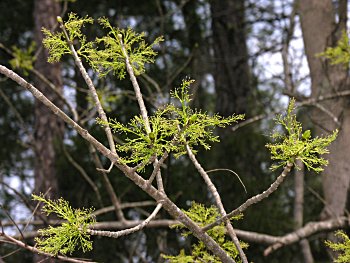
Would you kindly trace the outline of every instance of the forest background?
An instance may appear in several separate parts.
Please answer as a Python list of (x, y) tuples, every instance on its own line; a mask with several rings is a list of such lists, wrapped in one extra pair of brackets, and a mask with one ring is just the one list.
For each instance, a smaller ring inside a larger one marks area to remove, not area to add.
[[(147, 65), (146, 72), (138, 77), (148, 110), (152, 112), (170, 99), (168, 93), (180, 85), (182, 79), (189, 77), (196, 80), (190, 89), (193, 94), (192, 107), (223, 115), (244, 114), (246, 120), (226, 129), (217, 129), (221, 142), (212, 145), (211, 151), (199, 150), (197, 157), (210, 174), (228, 211), (233, 210), (248, 198), (267, 189), (280, 172), (269, 170), (272, 162), (266, 145), (275, 126), (273, 119), (276, 113), (283, 112), (290, 98), (294, 97), (297, 101), (298, 118), (313, 135), (325, 134), (339, 128), (339, 137), (331, 146), (331, 154), (326, 156), (330, 163), (321, 176), (305, 169), (296, 170), (273, 195), (246, 211), (243, 219), (234, 223), (234, 227), (247, 232), (237, 232), (239, 238), (249, 243), (247, 254), (252, 262), (330, 262), (330, 255), (323, 244), (328, 232), (348, 224), (344, 216), (348, 207), (350, 133), (349, 90), (347, 65), (334, 65), (319, 54), (338, 44), (347, 28), (348, 2), (343, 0), (272, 1), (226, 0), (78, 1), (40, 1), (0, 0), (0, 64), (10, 67), (35, 84), (47, 97), (79, 120), (91, 134), (108, 145), (102, 128), (95, 123), (96, 112), (84, 81), (72, 60), (67, 57), (60, 63), (48, 64), (46, 51), (42, 47), (42, 27), (57, 29), (57, 14), (65, 18), (70, 11), (82, 16), (108, 17), (112, 24), (123, 28), (131, 27), (138, 32), (144, 31), (150, 43), (159, 35), (165, 38), (156, 48), (158, 55), (154, 64)], [(53, 198), (62, 197), (76, 207), (94, 207), (99, 213), (96, 219), (110, 229), (120, 229), (128, 227), (121, 219), (138, 220), (152, 212), (153, 202), (116, 169), (102, 176), (95, 167), (109, 167), (108, 160), (98, 157), (94, 151), (76, 132), (59, 120), (22, 88), (2, 76), (0, 84), (0, 219), (8, 223), (9, 214), (18, 224), (29, 217), (35, 205), (31, 200), (31, 193), (46, 193)], [(192, 239), (182, 239), (179, 231), (169, 229), (170, 217), (162, 210), (157, 221), (142, 231), (118, 239), (94, 238), (94, 250), (82, 256), (104, 262), (162, 262), (161, 254), (177, 254), (181, 248), (190, 249)], [(212, 199), (192, 164), (186, 157), (177, 159), (170, 155), (164, 166), (164, 183), (169, 197), (181, 208), (188, 209), (192, 201), (208, 205), (212, 204)], [(90, 72), (107, 115), (124, 122), (140, 113), (128, 79), (120, 81), (111, 74), (102, 79)], [(300, 240), (267, 254), (265, 249), (272, 245), (258, 234), (280, 237), (306, 226), (310, 222), (332, 222)], [(5, 262), (32, 262), (34, 255), (22, 250), (1, 259)], [(91, 38), (101, 32), (94, 25), (84, 28), (84, 33)], [(7, 255), (14, 250), (13, 246), (0, 243), (0, 255)], [(33, 223), (24, 233), (29, 241), (35, 234)], [(25, 67), (20, 63), (32, 57), (33, 66)], [(35, 223), (45, 225), (37, 215)], [(119, 213), (118, 205), (123, 207), (123, 217)], [(51, 81), (55, 87), (48, 85), (45, 78)], [(15, 227), (7, 228), (15, 233)]]

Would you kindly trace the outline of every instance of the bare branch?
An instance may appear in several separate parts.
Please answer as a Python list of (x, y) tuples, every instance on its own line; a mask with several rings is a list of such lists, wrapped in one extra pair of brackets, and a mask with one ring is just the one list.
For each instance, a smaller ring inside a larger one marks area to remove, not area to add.
[[(316, 98), (306, 98), (302, 100), (298, 99), (298, 95), (293, 93), (287, 92), (283, 92), (287, 94), (285, 95), (291, 96), (297, 99), (296, 105), (297, 109), (298, 107), (307, 106), (313, 106), (319, 102), (330, 100), (342, 97), (350, 96), (350, 90), (345, 90), (343, 91), (335, 91), (330, 94), (322, 95)], [(272, 111), (274, 112), (268, 113), (260, 114), (234, 125), (231, 129), (233, 132), (245, 126), (261, 120), (267, 118), (271, 118), (280, 112), (276, 112)], [(333, 118), (333, 116), (331, 116), (335, 121), (337, 124), (338, 120)]]
[(31, 72), (35, 75), (51, 89), (58, 97), (68, 108), (72, 114), (73, 116), (73, 120), (76, 121), (78, 120), (78, 114), (74, 107), (62, 94), (52, 82), (51, 82), (44, 76), (38, 71), (33, 68), (32, 70), (31, 68)]
[(141, 113), (142, 118), (145, 123), (146, 132), (149, 133), (151, 132), (150, 124), (149, 123), (147, 110), (145, 105), (143, 99), (142, 93), (136, 78), (132, 67), (130, 63), (129, 57), (126, 50), (123, 42), (122, 35), (118, 35), (119, 40), (123, 54), (125, 58), (125, 60), (126, 68), (130, 78), (130, 80), (134, 89), (136, 99), (137, 99)]
[[(187, 153), (192, 162), (204, 180), (207, 185), (209, 190), (212, 194), (215, 200), (217, 206), (222, 217), (226, 217), (226, 212), (223, 205), (219, 194), (215, 186), (212, 182), (210, 178), (203, 168), (197, 160), (195, 156), (187, 143), (186, 146)], [(229, 218), (225, 219), (226, 228), (232, 240), (236, 247), (243, 262), (244, 263), (248, 263), (248, 261), (244, 252), (240, 244)]]
[(111, 231), (110, 231), (88, 230), (88, 234), (89, 233), (92, 235), (104, 236), (114, 238), (118, 238), (122, 236), (128, 235), (132, 233), (136, 232), (142, 229), (148, 225), (151, 220), (155, 217), (161, 208), (162, 206), (162, 204), (158, 204), (155, 209), (150, 216), (137, 226), (127, 229), (115, 232)]
[(0, 64), (0, 73), (3, 74), (11, 79), (24, 88), (28, 90), (32, 93), (34, 97), (40, 101), (45, 105), (56, 115), (68, 124), (72, 126), (82, 137), (94, 145), (101, 153), (112, 161), (117, 162), (118, 158), (119, 159), (117, 154), (112, 152), (108, 149), (92, 136), (88, 132), (88, 131), (84, 129), (74, 121), (68, 116), (60, 109), (48, 99), (37, 89), (32, 85), (26, 81), (21, 77), (11, 70)]
[(109, 144), (110, 150), (114, 153), (116, 154), (116, 150), (115, 145), (110, 127), (108, 124), (108, 121), (105, 113), (98, 97), (98, 95), (92, 81), (83, 65), (81, 60), (78, 55), (73, 45), (70, 40), (64, 25), (63, 22), (60, 22), (60, 26), (64, 33), (68, 44), (72, 53), (75, 62), (85, 81), (88, 86), (95, 105), (99, 114), (99, 116), (104, 123), (105, 123), (104, 128)]
[(156, 176), (160, 170), (161, 165), (162, 165), (167, 158), (168, 156), (168, 152), (165, 151), (160, 159), (155, 165), (151, 175), (148, 180), (148, 183), (151, 184), (152, 184), (153, 181)]
[[(51, 89), (57, 96), (68, 108), (71, 112), (73, 116), (73, 118), (76, 122), (78, 120), (78, 116), (77, 112), (73, 106), (62, 94), (54, 84), (38, 71), (34, 68), (30, 69), (29, 70)], [(6, 47), (6, 46), (1, 43), (0, 44), (0, 48), (1, 48), (7, 52), (7, 53), (13, 57), (14, 57), (14, 55), (12, 51), (7, 48)], [(42, 46), (40, 46), (38, 50), (38, 52), (41, 52)], [(1, 89), (0, 92), (2, 92)]]
[[(349, 226), (350, 221), (349, 217), (341, 217), (324, 221), (310, 222), (301, 228), (295, 231), (282, 236), (274, 236), (245, 230), (235, 229), (235, 231), (238, 237), (248, 242), (270, 245), (282, 243), (284, 244), (280, 247), (293, 244), (318, 233), (331, 231)], [(118, 221), (98, 222), (93, 226), (93, 229), (121, 229), (130, 228), (138, 225), (144, 221), (134, 220), (136, 221), (130, 221), (122, 222)], [(180, 223), (176, 220), (162, 219), (160, 220), (156, 220), (150, 221), (146, 228), (164, 227), (169, 227), (169, 226)], [(23, 233), (25, 238), (32, 238), (38, 235), (36, 230), (32, 232), (27, 232)], [(60, 220), (50, 220), (49, 225), (56, 225), (63, 222)], [(36, 220), (31, 222), (32, 225), (42, 225), (44, 222)], [(3, 227), (12, 225), (9, 221), (8, 223), (3, 223)], [(25, 224), (27, 222), (16, 222), (17, 225)]]
[(252, 205), (261, 201), (266, 198), (275, 191), (276, 191), (279, 186), (284, 180), (290, 171), (293, 165), (292, 163), (288, 163), (281, 174), (277, 178), (270, 186), (269, 188), (260, 194), (257, 195), (250, 198), (241, 205), (236, 209), (231, 212), (213, 223), (208, 225), (203, 228), (203, 231), (206, 231), (220, 224), (225, 220), (241, 213), (245, 210)]
[(34, 253), (35, 253), (53, 258), (57, 258), (64, 261), (69, 262), (82, 263), (91, 262), (93, 263), (93, 261), (89, 261), (71, 258), (64, 256), (59, 255), (55, 256), (51, 254), (43, 252), (36, 248), (28, 245), (14, 238), (3, 233), (1, 233), (0, 236), (10, 241), (17, 246), (18, 246)]
[(70, 163), (76, 168), (84, 179), (91, 187), (95, 193), (99, 203), (102, 207), (103, 205), (100, 193), (97, 186), (96, 185), (88, 175), (82, 166), (78, 164), (68, 152), (63, 143), (62, 146), (64, 154), (69, 162)]
[[(305, 166), (301, 160), (297, 159), (296, 164), (300, 169), (295, 169), (294, 174), (294, 190), (295, 194), (294, 201), (294, 209), (293, 214), (295, 226), (296, 230), (303, 226), (304, 208), (304, 186)], [(312, 254), (309, 243), (307, 239), (302, 239), (299, 243), (305, 263), (310, 263), (314, 262)]]
[(222, 260), (222, 262), (228, 262), (232, 263), (235, 262), (219, 245), (194, 222), (179, 209), (163, 192), (159, 191), (151, 185), (131, 168), (126, 165), (120, 164), (118, 162), (118, 155), (107, 148), (92, 136), (88, 132), (75, 122), (61, 110), (49, 100), (38, 90), (33, 86), (15, 73), (4, 66), (0, 65), (0, 72), (14, 81), (24, 88), (30, 91), (34, 96), (36, 98), (49, 108), (52, 112), (68, 124), (72, 126), (83, 138), (89, 142), (102, 154), (112, 162), (130, 179), (139, 187), (153, 198), (159, 203), (163, 204), (163, 207), (167, 210), (169, 214), (182, 223), (200, 240), (206, 245), (206, 247)]
[[(151, 206), (155, 205), (155, 202), (153, 201), (142, 201), (140, 202), (122, 203), (120, 205), (121, 209), (129, 208), (142, 207), (147, 206)], [(116, 209), (115, 208), (114, 206), (109, 206), (97, 210), (93, 212), (93, 215), (97, 216), (102, 214), (110, 212)]]
[[(151, 131), (151, 128), (149, 122), (147, 110), (145, 105), (144, 102), (140, 87), (135, 76), (133, 69), (130, 63), (129, 57), (126, 50), (123, 42), (122, 35), (118, 35), (119, 40), (123, 54), (125, 58), (125, 60), (126, 68), (130, 78), (130, 80), (134, 89), (136, 99), (137, 99), (141, 113), (142, 118), (145, 124), (145, 128), (148, 135)], [(156, 173), (156, 177), (158, 189), (163, 192), (164, 192), (164, 187), (163, 182), (160, 171), (159, 169)], [(154, 166), (157, 166), (158, 162), (157, 157), (154, 161)]]
[(284, 246), (292, 244), (301, 240), (316, 233), (320, 232), (329, 231), (347, 226), (349, 223), (349, 218), (343, 217), (339, 217), (341, 218), (331, 219), (326, 221), (316, 222), (309, 222), (303, 227), (293, 232), (278, 238), (275, 242), (264, 251), (264, 255), (266, 256), (280, 248)]
[(104, 185), (107, 191), (114, 208), (117, 218), (122, 221), (126, 221), (120, 204), (120, 200), (118, 198), (116, 194), (116, 192), (111, 183), (106, 173), (101, 168), (103, 167), (100, 159), (96, 152), (95, 147), (91, 144), (90, 143), (89, 148), (89, 149), (96, 167), (102, 174)]

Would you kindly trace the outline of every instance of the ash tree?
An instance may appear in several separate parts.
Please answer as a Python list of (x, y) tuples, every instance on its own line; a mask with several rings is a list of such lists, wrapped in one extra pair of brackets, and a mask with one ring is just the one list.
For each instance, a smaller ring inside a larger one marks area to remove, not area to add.
[[(35, 246), (30, 246), (8, 234), (3, 227), (0, 235), (2, 239), (33, 252), (73, 262), (85, 262), (70, 255), (79, 248), (84, 252), (93, 249), (92, 236), (102, 236), (108, 238), (117, 238), (137, 232), (154, 222), (159, 211), (163, 209), (174, 219), (172, 227), (180, 229), (185, 238), (192, 235), (198, 239), (190, 251), (180, 250), (178, 255), (162, 255), (168, 262), (249, 262), (245, 251), (249, 244), (238, 239), (238, 231), (233, 228), (234, 220), (244, 220), (244, 210), (261, 201), (277, 190), (294, 167), (298, 168), (298, 160), (310, 170), (321, 172), (328, 162), (322, 155), (329, 153), (327, 148), (336, 138), (338, 131), (333, 131), (330, 135), (313, 138), (309, 130), (303, 130), (301, 123), (297, 121), (295, 111), (295, 101), (291, 100), (285, 114), (278, 115), (275, 123), (280, 126), (272, 134), (273, 142), (266, 145), (276, 163), (270, 168), (274, 170), (281, 169), (281, 173), (265, 191), (248, 199), (235, 209), (227, 212), (221, 200), (220, 194), (202, 164), (197, 159), (196, 155), (201, 149), (210, 150), (212, 143), (219, 142), (219, 138), (215, 133), (215, 127), (226, 127), (243, 120), (244, 116), (235, 114), (225, 117), (190, 108), (192, 79), (185, 78), (180, 86), (169, 94), (170, 102), (161, 106), (151, 114), (148, 113), (137, 77), (146, 71), (145, 64), (154, 62), (157, 53), (154, 49), (156, 45), (161, 45), (162, 37), (157, 38), (152, 44), (146, 43), (144, 33), (136, 33), (131, 28), (123, 29), (113, 27), (109, 21), (103, 17), (97, 20), (104, 35), (90, 42), (81, 29), (95, 22), (88, 16), (82, 17), (71, 13), (65, 23), (61, 17), (56, 18), (61, 28), (54, 32), (43, 28), (45, 36), (43, 43), (50, 53), (49, 62), (57, 62), (67, 55), (72, 56), (89, 89), (91, 100), (99, 116), (95, 121), (104, 130), (108, 143), (108, 148), (86, 130), (73, 111), (67, 114), (36, 88), (13, 71), (0, 64), (0, 73), (14, 81), (22, 87), (32, 93), (34, 97), (49, 109), (61, 120), (71, 127), (105, 158), (109, 160), (110, 165), (107, 169), (97, 167), (102, 176), (110, 173), (112, 169), (117, 169), (134, 184), (155, 201), (155, 209), (146, 219), (120, 231), (100, 230), (92, 208), (73, 209), (63, 198), (57, 200), (46, 198), (44, 193), (33, 195), (33, 199), (42, 203), (42, 213), (55, 214), (60, 220), (58, 225), (52, 225), (39, 231)], [(171, 153), (177, 158), (188, 158), (203, 180), (203, 186), (207, 188), (213, 202), (213, 206), (207, 207), (194, 201), (188, 210), (181, 209), (167, 194), (162, 173), (164, 164)], [(125, 124), (115, 116), (107, 117), (101, 99), (83, 62), (87, 62), (91, 70), (103, 78), (111, 73), (120, 80), (129, 77), (140, 112)], [(118, 202), (114, 205), (119, 219), (127, 225), (127, 222)], [(270, 242), (272, 250), (284, 243), (276, 239)], [(21, 60), (22, 66), (30, 70), (30, 58)], [(290, 244), (308, 236), (307, 231), (303, 236), (299, 235), (295, 240), (289, 239)], [(123, 138), (122, 142), (116, 142), (114, 132)], [(250, 239), (260, 239), (259, 234)], [(116, 193), (110, 193), (113, 199)]]

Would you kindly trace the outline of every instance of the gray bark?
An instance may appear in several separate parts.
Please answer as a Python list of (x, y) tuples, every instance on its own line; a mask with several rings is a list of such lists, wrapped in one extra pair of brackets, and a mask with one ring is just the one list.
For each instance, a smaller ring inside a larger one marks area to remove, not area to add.
[[(340, 66), (333, 66), (326, 60), (315, 55), (325, 51), (326, 47), (336, 45), (342, 30), (346, 28), (346, 11), (344, 14), (344, 2), (346, 7), (346, 1), (338, 1), (338, 5), (343, 7), (335, 10), (331, 0), (304, 0), (299, 2), (301, 23), (306, 54), (310, 70), (312, 85), (312, 97), (316, 98), (324, 94), (343, 90), (345, 89), (348, 75), (346, 70)], [(343, 215), (346, 203), (350, 179), (349, 173), (350, 169), (350, 163), (348, 159), (350, 152), (350, 113), (349, 100), (346, 98), (339, 98), (322, 104), (321, 105), (332, 113), (333, 117), (326, 113), (315, 109), (312, 114), (312, 118), (317, 127), (317, 134), (324, 134), (337, 128), (339, 129), (339, 134), (337, 139), (329, 148), (331, 153), (325, 157), (329, 160), (329, 164), (325, 169), (323, 176), (323, 186), (324, 196), (326, 204), (321, 215), (322, 219), (334, 218)], [(340, 19), (336, 22), (336, 11)], [(340, 122), (338, 123), (334, 122), (334, 116)]]

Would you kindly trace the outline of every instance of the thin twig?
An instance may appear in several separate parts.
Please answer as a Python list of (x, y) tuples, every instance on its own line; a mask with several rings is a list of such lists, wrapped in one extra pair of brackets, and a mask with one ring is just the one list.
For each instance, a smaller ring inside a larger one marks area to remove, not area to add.
[[(39, 202), (38, 202), (32, 212), (30, 216), (31, 217), (28, 217), (27, 221), (23, 229), (23, 232), (25, 232), (31, 221), (34, 217), (35, 213), (36, 215), (38, 208), (39, 210), (40, 204)], [(51, 187), (49, 187), (43, 195), (44, 198), (51, 190)], [(44, 216), (40, 213), (38, 213), (39, 215), (38, 217), (42, 219), (43, 217)], [(45, 217), (43, 221), (43, 223), (44, 221), (46, 225), (47, 223), (47, 221)]]
[(113, 232), (115, 231), (110, 231), (92, 230), (88, 230), (88, 233), (92, 235), (102, 236), (114, 238), (118, 238), (122, 236), (128, 235), (132, 233), (136, 232), (142, 229), (148, 225), (150, 221), (154, 218), (162, 207), (162, 204), (158, 204), (155, 209), (150, 216), (137, 226), (127, 229), (119, 231)]
[[(139, 85), (135, 76), (134, 71), (130, 63), (130, 60), (127, 52), (125, 48), (121, 34), (118, 35), (118, 36), (121, 47), (125, 60), (126, 68), (130, 78), (130, 80), (134, 89), (136, 99), (137, 99), (139, 106), (142, 118), (145, 124), (146, 133), (148, 134), (151, 133), (151, 129), (150, 125), (147, 111)], [(162, 179), (160, 170), (159, 169), (156, 173), (156, 177), (158, 189), (163, 192), (164, 192), (164, 188), (163, 181)], [(158, 163), (158, 161), (156, 157), (154, 161), (154, 166), (156, 167)]]
[(96, 152), (95, 148), (91, 143), (89, 146), (89, 150), (92, 156), (93, 160), (94, 163), (97, 168), (102, 174), (104, 185), (106, 189), (112, 203), (114, 207), (117, 218), (123, 222), (125, 219), (121, 206), (120, 202), (116, 194), (116, 192), (111, 183), (106, 173), (101, 169), (103, 166), (99, 157)]
[(54, 84), (50, 81), (43, 75), (38, 71), (33, 68), (32, 70), (31, 68), (31, 72), (35, 75), (51, 89), (58, 97), (68, 108), (72, 114), (74, 122), (78, 120), (78, 114), (74, 107), (63, 95)]
[[(38, 205), (33, 208), (33, 206), (28, 202), (28, 198), (26, 197), (21, 193), (14, 188), (9, 185), (6, 183), (2, 181), (0, 181), (0, 185), (1, 184), (10, 189), (13, 193), (19, 197), (28, 209), (33, 211), (32, 214), (35, 214), (37, 210), (38, 206)], [(38, 217), (46, 224), (47, 224), (47, 220), (46, 219), (41, 213), (37, 213)], [(45, 196), (51, 189), (51, 187), (49, 187), (49, 188), (44, 195)], [(25, 231), (25, 230), (27, 226), (25, 226), (22, 232)], [(28, 225), (30, 219), (29, 217), (27, 224)]]
[(152, 78), (148, 75), (148, 74), (144, 73), (140, 76), (143, 78), (154, 86), (157, 92), (157, 94), (161, 95), (161, 96), (163, 100), (165, 99), (160, 87), (158, 83)]
[(96, 170), (100, 172), (107, 173), (107, 174), (111, 172), (112, 168), (114, 167), (114, 163), (112, 162), (111, 161), (110, 167), (108, 169), (96, 168)]
[(222, 262), (227, 263), (225, 262), (231, 263), (235, 262), (209, 235), (202, 231), (200, 227), (192, 220), (173, 202), (164, 194), (151, 185), (131, 168), (126, 165), (117, 162), (119, 158), (118, 155), (107, 148), (92, 136), (90, 135), (88, 131), (82, 128), (79, 124), (75, 122), (54, 104), (37, 89), (14, 72), (1, 64), (0, 66), (0, 73), (11, 79), (24, 88), (31, 92), (33, 96), (49, 108), (52, 112), (77, 131), (82, 137), (93, 145), (98, 151), (112, 162), (115, 162), (115, 165), (131, 180), (139, 187), (158, 202), (163, 204), (163, 206), (173, 218), (177, 219), (189, 229), (199, 240), (203, 242), (208, 249), (215, 255), (219, 257)]
[(60, 22), (60, 26), (66, 38), (68, 44), (73, 56), (74, 60), (86, 83), (89, 88), (90, 92), (91, 97), (92, 96), (93, 100), (98, 112), (99, 116), (104, 123), (104, 128), (109, 144), (110, 149), (112, 153), (116, 153), (115, 143), (114, 142), (112, 133), (110, 127), (108, 123), (108, 120), (104, 111), (93, 83), (82, 63), (82, 62), (75, 49), (69, 38), (68, 34), (63, 23), (64, 22)]
[(245, 126), (250, 124), (261, 120), (267, 118), (273, 114), (260, 114), (258, 115), (253, 117), (238, 123), (239, 124), (235, 124), (231, 129), (231, 131), (235, 132), (237, 130)]
[(26, 125), (21, 115), (13, 104), (8, 97), (2, 90), (0, 87), (0, 95), (4, 100), (5, 102), (13, 112), (18, 120), (19, 120), (20, 124), (24, 130), (25, 130), (29, 137), (30, 135), (29, 130)]
[(237, 173), (230, 169), (222, 168), (219, 168), (215, 169), (207, 170), (206, 173), (209, 173), (219, 171), (227, 171), (235, 175), (238, 179), (242, 186), (243, 186), (245, 193), (247, 193), (246, 187), (245, 186), (239, 175)]
[[(215, 186), (212, 182), (210, 178), (198, 161), (190, 148), (188, 144), (186, 144), (186, 147), (187, 153), (190, 159), (204, 180), (207, 185), (209, 190), (212, 194), (215, 200), (217, 206), (222, 217), (226, 217), (226, 212), (223, 205), (219, 194)], [(246, 256), (243, 250), (235, 233), (232, 225), (229, 219), (227, 217), (225, 220), (226, 228), (230, 236), (238, 251), (243, 263), (248, 263), (247, 257)]]
[(130, 78), (130, 80), (134, 89), (136, 99), (137, 99), (141, 113), (142, 118), (145, 124), (145, 127), (147, 134), (151, 132), (151, 130), (149, 122), (147, 110), (145, 105), (143, 99), (142, 93), (136, 78), (132, 67), (130, 63), (129, 56), (125, 48), (121, 34), (118, 35), (118, 36), (121, 47), (125, 60), (126, 68)]
[(161, 166), (167, 158), (168, 157), (168, 153), (169, 152), (165, 151), (160, 159), (156, 164), (154, 167), (154, 168), (151, 175), (148, 180), (148, 183), (151, 184), (158, 173), (160, 169)]
[(72, 165), (76, 168), (87, 183), (88, 183), (95, 193), (98, 201), (101, 206), (103, 206), (102, 199), (98, 188), (91, 178), (88, 175), (83, 167), (76, 162), (73, 158), (68, 152), (65, 146), (62, 143), (62, 146), (64, 154), (71, 165)]
[[(153, 201), (143, 201), (139, 202), (135, 202), (125, 203), (121, 203), (120, 206), (121, 209), (130, 208), (141, 207), (148, 206), (152, 206), (156, 203)], [(115, 209), (115, 207), (113, 206), (109, 206), (97, 210), (92, 213), (92, 214), (96, 216), (110, 212), (114, 211)]]
[[(0, 259), (0, 263), (4, 263), (3, 259), (4, 259), (11, 256), (11, 255), (15, 254), (21, 250), (21, 248), (19, 248), (15, 249), (16, 250), (10, 252), (5, 255), (1, 255)], [(10, 244), (14, 244), (13, 242), (5, 241), (5, 242)]]
[(64, 261), (71, 262), (80, 263), (84, 263), (88, 262), (95, 263), (92, 261), (87, 261), (78, 259), (70, 258), (65, 256), (57, 255), (57, 256), (47, 253), (43, 252), (36, 248), (28, 245), (6, 234), (2, 233), (0, 236), (1, 236), (8, 240), (12, 242), (16, 245), (27, 250), (31, 251), (31, 252), (46, 256), (53, 258), (57, 258)]
[(9, 189), (22, 200), (22, 203), (30, 210), (32, 210), (33, 207), (32, 206), (28, 201), (28, 198), (27, 197), (23, 195), (24, 194), (20, 192), (13, 187), (1, 180), (0, 183), (2, 185)]
[(288, 163), (281, 174), (279, 175), (275, 181), (271, 184), (269, 188), (260, 194), (257, 195), (250, 198), (237, 208), (225, 216), (210, 224), (202, 228), (203, 231), (206, 231), (220, 224), (226, 220), (226, 219), (231, 218), (241, 213), (245, 210), (252, 205), (261, 201), (266, 198), (275, 191), (276, 191), (279, 186), (284, 180), (290, 171), (293, 166), (293, 164), (292, 163)]
[[(0, 207), (3, 211), (5, 214), (13, 224), (15, 226), (22, 238), (24, 241), (24, 237), (22, 232), (19, 227), (16, 223), (12, 218), (11, 216), (5, 208), (4, 210), (4, 208), (1, 204)], [(4, 233), (3, 231), (2, 233)]]
[(314, 102), (316, 103), (311, 104), (323, 112), (330, 117), (333, 122), (339, 127), (341, 126), (341, 124), (336, 116), (329, 110), (322, 105), (318, 103)]
[(309, 222), (303, 227), (295, 231), (278, 238), (272, 245), (265, 249), (264, 254), (266, 256), (277, 250), (282, 247), (293, 243), (298, 242), (306, 237), (307, 237), (316, 233), (327, 230), (327, 231), (337, 229), (343, 227), (347, 224), (349, 224), (349, 218), (339, 217), (341, 218), (337, 218), (325, 221), (317, 222)]

